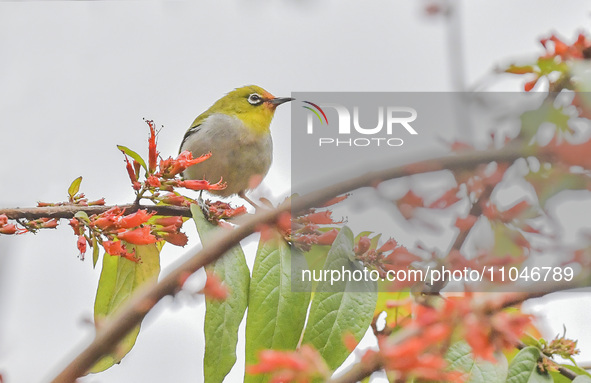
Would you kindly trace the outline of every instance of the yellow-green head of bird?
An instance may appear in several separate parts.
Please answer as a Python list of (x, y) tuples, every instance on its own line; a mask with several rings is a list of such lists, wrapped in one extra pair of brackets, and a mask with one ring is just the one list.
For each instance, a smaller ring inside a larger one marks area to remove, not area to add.
[(233, 90), (217, 101), (206, 111), (196, 118), (192, 125), (193, 126), (199, 125), (208, 117), (213, 114), (218, 113), (234, 116), (241, 120), (252, 132), (263, 134), (268, 132), (276, 107), (281, 104), (292, 100), (292, 98), (279, 98), (274, 96), (261, 87), (254, 85), (250, 85)]

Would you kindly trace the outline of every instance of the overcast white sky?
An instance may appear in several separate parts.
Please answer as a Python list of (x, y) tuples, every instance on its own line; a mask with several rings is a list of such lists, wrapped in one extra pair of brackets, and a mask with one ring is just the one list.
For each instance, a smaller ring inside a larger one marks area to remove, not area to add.
[[(293, 91), (451, 91), (445, 28), (443, 22), (422, 16), (423, 1), (381, 0), (368, 1), (328, 0), (238, 1), (90, 1), (0, 2), (0, 159), (0, 207), (31, 206), (37, 201), (58, 201), (64, 199), (70, 181), (84, 175), (82, 189), (91, 198), (105, 197), (109, 203), (126, 203), (133, 197), (116, 143), (146, 152), (144, 117), (164, 126), (158, 141), (163, 155), (175, 155), (184, 132), (196, 116), (227, 91), (246, 84), (259, 84), (277, 96), (288, 96)], [(99, 267), (93, 271), (91, 261), (79, 262), (71, 229), (65, 225), (55, 231), (16, 237), (0, 237), (0, 370), (9, 382), (46, 382), (91, 335), (92, 327), (83, 320), (91, 318)], [(538, 39), (554, 30), (571, 40), (579, 29), (589, 29), (589, 6), (587, 1), (571, 0), (567, 4), (554, 1), (465, 0), (461, 2), (461, 23), (467, 84), (475, 82), (497, 65), (539, 53)], [(134, 350), (119, 365), (104, 373), (86, 378), (82, 382), (198, 382), (201, 376), (203, 304), (186, 296), (160, 303), (160, 312), (149, 314)], [(274, 164), (265, 183), (272, 190), (284, 190), (289, 183), (289, 108), (279, 108), (272, 127), (276, 148)], [(578, 316), (586, 322), (591, 310), (567, 316), (562, 308), (553, 310), (555, 333)], [(161, 253), (164, 270), (183, 253), (169, 246)], [(243, 355), (227, 381), (241, 380)], [(521, 90), (520, 83), (505, 81), (494, 89)], [(192, 246), (198, 241), (188, 223)]]

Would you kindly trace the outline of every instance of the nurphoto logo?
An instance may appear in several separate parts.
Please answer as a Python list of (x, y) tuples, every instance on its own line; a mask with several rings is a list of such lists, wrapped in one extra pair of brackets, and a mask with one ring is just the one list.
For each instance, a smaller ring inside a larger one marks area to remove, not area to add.
[[(418, 113), (414, 108), (406, 106), (378, 106), (377, 111), (377, 123), (373, 126), (369, 126), (366, 122), (363, 127), (360, 121), (360, 116), (368, 117), (376, 113), (365, 106), (361, 112), (358, 105), (351, 108), (335, 103), (316, 104), (309, 101), (304, 101), (303, 109), (308, 109), (306, 129), (307, 135), (322, 135), (318, 140), (318, 146), (341, 146), (350, 147), (385, 146), (398, 147), (404, 144), (403, 139), (392, 135), (402, 132), (413, 135), (419, 134), (410, 124), (417, 119)], [(324, 110), (333, 110), (337, 116), (336, 120), (331, 118), (331, 124)]]

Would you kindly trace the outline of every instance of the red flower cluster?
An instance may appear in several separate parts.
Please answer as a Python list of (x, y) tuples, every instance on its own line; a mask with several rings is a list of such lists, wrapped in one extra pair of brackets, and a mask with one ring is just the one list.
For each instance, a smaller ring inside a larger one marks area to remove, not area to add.
[(208, 215), (207, 219), (212, 223), (216, 225), (220, 224), (220, 221), (230, 219), (247, 213), (247, 209), (243, 206), (239, 206), (234, 208), (228, 203), (223, 202), (219, 201), (212, 202), (208, 200), (205, 203), (208, 209)]
[(580, 351), (577, 347), (577, 341), (565, 338), (565, 334), (561, 337), (558, 336), (549, 343), (542, 339), (543, 348), (542, 351), (546, 356), (551, 357), (555, 355), (558, 355), (564, 359), (569, 359), (576, 355), (580, 353)]
[[(102, 245), (109, 254), (122, 256), (131, 260), (138, 261), (133, 252), (129, 252), (126, 248), (125, 243), (140, 245), (151, 244), (163, 240), (179, 246), (185, 246), (188, 239), (184, 233), (180, 232), (183, 221), (181, 217), (154, 217), (155, 212), (149, 213), (144, 209), (128, 215), (118, 207), (114, 207), (103, 213), (88, 217), (83, 215), (70, 219), (70, 224), (78, 238), (78, 248), (83, 255), (86, 250), (86, 242), (92, 245), (93, 241)], [(84, 235), (88, 228), (88, 236)]]
[(555, 137), (549, 144), (542, 148), (542, 152), (554, 155), (563, 163), (568, 166), (580, 166), (588, 170), (591, 170), (591, 156), (588, 154), (591, 153), (591, 140), (581, 143), (570, 143), (566, 141), (559, 142)]
[[(449, 297), (437, 307), (418, 305), (412, 321), (403, 328), (412, 334), (400, 342), (399, 338), (378, 334), (379, 349), (378, 354), (386, 369), (396, 374), (396, 378), (405, 381), (410, 378), (442, 381), (461, 382), (465, 378), (460, 373), (447, 370), (447, 363), (443, 356), (446, 347), (454, 337), (456, 332), (460, 332), (469, 344), (475, 357), (494, 361), (494, 352), (501, 349), (513, 347), (517, 344), (525, 329), (530, 323), (530, 317), (521, 313), (491, 312), (488, 305), (477, 305), (470, 294), (463, 297)], [(376, 351), (369, 351), (363, 358), (376, 357)]]
[(532, 207), (528, 201), (522, 200), (510, 208), (503, 211), (499, 211), (495, 204), (489, 203), (484, 206), (483, 211), (483, 215), (487, 217), (490, 220), (494, 220), (499, 221), (505, 223), (509, 223), (517, 219), (521, 218), (525, 218), (528, 216), (527, 213), (530, 212)]
[(571, 59), (578, 59), (589, 58), (590, 56), (589, 48), (591, 48), (591, 40), (587, 38), (584, 34), (580, 33), (574, 43), (570, 45), (568, 45), (556, 36), (552, 35), (548, 38), (541, 39), (540, 42), (546, 50), (546, 54), (541, 57), (545, 58), (559, 58), (564, 61)]
[[(336, 225), (344, 222), (342, 221), (335, 221), (332, 217), (332, 212), (328, 210), (309, 209), (301, 215), (290, 220), (283, 220), (278, 223), (279, 230), (283, 234), (287, 241), (292, 243), (298, 248), (304, 251), (309, 251), (313, 245), (331, 246), (339, 232), (337, 228), (324, 227), (321, 225)], [(323, 208), (329, 207), (346, 199), (349, 195), (343, 195), (332, 199), (324, 203)]]
[(27, 232), (27, 230), (25, 229), (19, 228), (14, 224), (10, 224), (9, 225), (7, 216), (5, 214), (1, 214), (3, 215), (0, 215), (0, 234), (5, 234), (9, 235), (16, 234), (21, 234)]
[[(165, 199), (177, 205), (181, 205), (185, 202), (177, 198), (171, 199), (169, 195), (165, 195), (161, 200), (159, 191), (164, 191), (173, 192), (175, 187), (181, 187), (193, 190), (220, 190), (225, 188), (226, 186), (221, 179), (218, 183), (212, 184), (204, 180), (182, 180), (178, 177), (189, 167), (207, 160), (211, 155), (210, 153), (193, 159), (192, 153), (188, 151), (181, 152), (174, 160), (172, 157), (166, 159), (162, 159), (158, 162), (159, 153), (156, 146), (156, 133), (153, 121), (146, 121), (149, 126), (150, 134), (148, 141), (148, 165), (147, 168), (143, 160), (138, 154), (123, 146), (118, 147), (125, 154), (126, 168), (133, 188), (136, 192), (138, 200), (142, 198), (147, 198), (157, 202), (161, 202)], [(145, 181), (139, 182), (142, 166), (145, 171)], [(152, 195), (148, 197), (143, 195), (149, 191)], [(128, 157), (128, 156), (133, 158), (133, 164)]]
[(330, 376), (330, 372), (322, 357), (315, 348), (309, 345), (303, 345), (296, 351), (287, 351), (265, 350), (258, 353), (259, 363), (245, 368), (248, 374), (272, 374), (271, 383), (281, 383), (285, 382), (308, 383), (318, 379), (327, 380)]
[[(413, 262), (420, 261), (423, 259), (412, 253), (405, 247), (398, 244), (394, 239), (390, 239), (378, 248), (371, 248), (371, 242), (369, 237), (365, 236), (360, 238), (354, 250), (357, 259), (363, 262), (367, 266), (371, 267), (377, 270), (382, 278), (386, 278), (386, 273), (390, 270), (396, 271), (401, 270), (407, 270)], [(394, 289), (398, 290), (408, 286), (411, 281), (405, 282), (397, 282)]]
[(509, 66), (505, 71), (509, 73), (521, 75), (526, 74), (534, 74), (535, 76), (533, 80), (527, 82), (524, 86), (525, 91), (529, 92), (533, 89), (539, 80), (541, 78), (555, 72), (559, 72), (564, 75), (568, 72), (567, 62), (573, 60), (587, 59), (591, 57), (591, 40), (581, 33), (575, 42), (570, 45), (567, 44), (555, 35), (539, 40), (546, 52), (538, 58), (536, 64), (519, 66), (515, 65)]
[(463, 382), (463, 374), (457, 371), (446, 371), (447, 362), (438, 350), (436, 346), (440, 343), (448, 339), (451, 333), (451, 329), (442, 323), (438, 323), (427, 328), (418, 335), (399, 343), (390, 342), (390, 339), (379, 339), (380, 353), (386, 369), (395, 373), (398, 381), (406, 381), (409, 379), (423, 379), (432, 381)]
[(448, 190), (439, 198), (427, 205), (422, 197), (410, 190), (402, 197), (396, 200), (396, 204), (400, 212), (405, 219), (408, 220), (415, 218), (415, 213), (417, 208), (441, 209), (445, 209), (453, 205), (461, 199), (457, 196), (459, 188), (455, 187)]

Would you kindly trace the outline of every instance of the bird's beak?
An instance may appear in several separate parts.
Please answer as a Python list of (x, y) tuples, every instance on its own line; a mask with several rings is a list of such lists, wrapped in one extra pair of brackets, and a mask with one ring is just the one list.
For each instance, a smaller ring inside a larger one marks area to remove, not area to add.
[(283, 97), (285, 98), (278, 97), (280, 98), (275, 98), (268, 100), (269, 103), (275, 107), (287, 102), (294, 100), (294, 98), (288, 97)]

